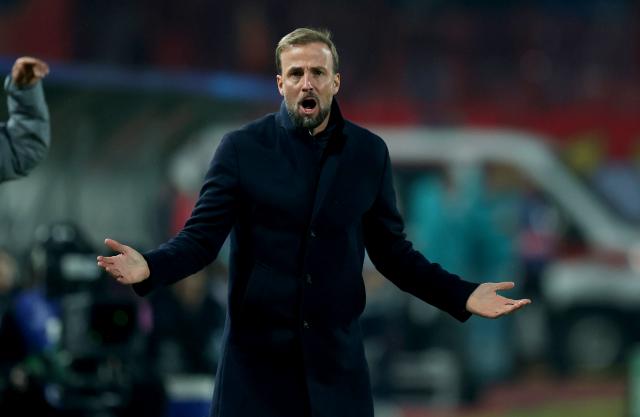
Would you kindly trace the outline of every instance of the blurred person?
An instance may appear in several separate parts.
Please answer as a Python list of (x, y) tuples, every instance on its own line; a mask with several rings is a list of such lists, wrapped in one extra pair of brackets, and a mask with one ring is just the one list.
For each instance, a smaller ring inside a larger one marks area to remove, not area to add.
[(445, 167), (440, 171), (421, 175), (412, 185), (409, 191), (408, 209), (414, 242), (417, 249), (429, 255), (429, 259), (441, 265), (451, 272), (463, 277), (467, 280), (477, 282), (479, 268), (478, 238), (489, 225), (486, 210), (479, 210), (479, 203), (482, 191), (477, 174), (467, 167)]
[(20, 57), (15, 61), (10, 75), (6, 78), (4, 86), (8, 94), (7, 104), (10, 117), (6, 123), (0, 123), (0, 182), (25, 176), (40, 162), (45, 158), (48, 152), (50, 141), (50, 133), (49, 114), (41, 81), (48, 73), (50, 67), (44, 62), (34, 57)]
[(122, 284), (131, 284), (137, 293), (144, 296), (158, 286), (171, 284), (202, 269), (214, 260), (227, 236), (231, 231), (229, 293), (222, 354), (216, 378), (212, 415), (221, 417), (244, 416), (280, 417), (329, 416), (373, 416), (373, 403), (359, 320), (365, 306), (365, 292), (362, 276), (365, 247), (376, 269), (402, 289), (464, 321), (473, 314), (493, 318), (514, 312), (531, 300), (511, 300), (496, 293), (514, 287), (512, 282), (474, 284), (464, 280), (422, 257), (405, 238), (403, 222), (396, 206), (389, 154), (383, 139), (343, 118), (335, 96), (339, 90), (338, 55), (328, 32), (299, 28), (283, 37), (276, 48), (277, 88), (284, 98), (278, 113), (272, 113), (224, 137), (213, 158), (193, 213), (176, 236), (156, 249), (143, 254), (110, 238), (104, 243), (119, 254), (97, 257), (97, 263)]
[(518, 251), (522, 262), (523, 272), (523, 281), (522, 292), (531, 297), (537, 297), (541, 295), (541, 285), (542, 277), (546, 268), (555, 258), (559, 249), (561, 223), (560, 212), (543, 196), (541, 192), (529, 184), (523, 193), (519, 224)]
[(156, 367), (161, 375), (178, 374), (212, 374), (216, 371), (218, 359), (218, 337), (224, 321), (224, 311), (214, 297), (210, 287), (211, 279), (206, 270), (202, 270), (172, 286), (169, 291), (158, 291), (152, 299), (153, 317), (154, 326), (150, 336), (149, 347)]
[[(513, 266), (516, 256), (512, 249), (515, 232), (507, 233), (510, 218), (517, 213), (516, 207), (507, 205), (510, 200), (501, 188), (494, 187), (481, 169), (457, 165), (435, 173), (425, 174), (415, 181), (410, 191), (409, 211), (413, 225), (412, 233), (415, 238), (417, 248), (428, 254), (431, 260), (440, 264), (452, 272), (470, 281), (480, 283), (491, 277), (513, 275)], [(491, 321), (473, 316), (460, 334), (453, 335), (453, 344), (464, 360), (467, 377), (464, 383), (463, 396), (468, 400), (473, 400), (483, 387), (502, 380), (509, 376), (513, 369), (513, 352), (507, 320)]]
[[(506, 165), (489, 163), (472, 176), (478, 177), (473, 181), (481, 191), (474, 205), (474, 211), (480, 213), (476, 218), (482, 218), (484, 225), (476, 228), (474, 243), (477, 268), (475, 282), (481, 282), (491, 276), (519, 276), (517, 295), (522, 296), (522, 277), (520, 273), (517, 245), (520, 209), (522, 204), (518, 173)], [(470, 375), (469, 380), (478, 388), (486, 387), (504, 381), (513, 376), (516, 369), (516, 347), (519, 341), (514, 329), (512, 317), (497, 321), (482, 320), (477, 317), (471, 317), (465, 336), (465, 353)], [(476, 348), (483, 345), (482, 351)]]

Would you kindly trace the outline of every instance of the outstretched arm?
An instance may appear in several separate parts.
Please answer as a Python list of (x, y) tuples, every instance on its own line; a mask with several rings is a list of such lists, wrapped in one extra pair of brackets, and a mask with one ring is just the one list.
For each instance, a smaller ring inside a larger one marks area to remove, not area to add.
[(5, 81), (5, 88), (8, 94), (8, 101), (9, 119), (6, 124), (0, 124), (0, 181), (12, 179), (27, 175), (47, 154), (50, 140), (49, 114), (40, 80), (47, 75), (49, 69), (46, 63), (38, 59), (30, 57), (20, 57), (14, 64), (11, 74)]
[(513, 312), (521, 308), (526, 305), (531, 303), (531, 300), (525, 299), (514, 300), (501, 296), (497, 292), (503, 290), (508, 290), (514, 288), (515, 284), (512, 282), (500, 282), (498, 283), (484, 283), (478, 286), (469, 297), (466, 304), (466, 308), (468, 312), (487, 318), (496, 318)]
[(110, 248), (118, 253), (117, 255), (105, 257), (106, 256), (97, 256), (97, 264), (116, 279), (119, 282), (123, 284), (132, 284), (140, 282), (146, 279), (150, 276), (150, 271), (147, 263), (143, 256), (136, 250), (111, 239), (105, 239), (105, 244)]
[(384, 170), (376, 200), (363, 219), (363, 231), (365, 244), (370, 258), (379, 271), (401, 289), (446, 312), (461, 321), (467, 320), (472, 314), (464, 307), (466, 303), (479, 284), (460, 279), (460, 277), (445, 270), (439, 264), (430, 262), (419, 252), (414, 249), (412, 243), (406, 239), (403, 220), (397, 208), (393, 183), (390, 158), (385, 147), (384, 158)]
[(497, 291), (514, 288), (513, 282), (490, 283), (478, 284), (462, 280), (458, 276), (448, 272), (436, 263), (431, 263), (421, 254), (413, 248), (411, 243), (405, 239), (402, 220), (396, 206), (390, 167), (390, 161), (387, 153), (385, 162), (387, 166), (381, 185), (379, 196), (372, 208), (364, 217), (364, 235), (369, 255), (379, 271), (402, 289), (416, 296), (430, 304), (447, 312), (459, 320), (464, 321), (474, 314), (489, 318), (495, 318), (512, 312), (532, 302), (528, 299), (512, 300), (497, 294)]
[(184, 228), (175, 236), (155, 249), (140, 254), (137, 250), (106, 238), (105, 244), (120, 254), (109, 257), (98, 257), (98, 264), (123, 284), (133, 284), (134, 291), (143, 297), (157, 287), (172, 284), (199, 271), (214, 260), (234, 224), (237, 213), (238, 178), (236, 156), (232, 140), (228, 134), (222, 141), (216, 151), (194, 209)]

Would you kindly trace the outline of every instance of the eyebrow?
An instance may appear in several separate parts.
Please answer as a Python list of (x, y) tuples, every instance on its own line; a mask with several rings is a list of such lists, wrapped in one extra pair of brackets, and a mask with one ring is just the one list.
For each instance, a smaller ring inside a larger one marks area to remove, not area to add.
[[(304, 67), (298, 66), (293, 66), (288, 69), (286, 73), (290, 74), (297, 71), (304, 71)], [(315, 71), (328, 72), (327, 68), (323, 66), (314, 66), (309, 68), (311, 71)]]

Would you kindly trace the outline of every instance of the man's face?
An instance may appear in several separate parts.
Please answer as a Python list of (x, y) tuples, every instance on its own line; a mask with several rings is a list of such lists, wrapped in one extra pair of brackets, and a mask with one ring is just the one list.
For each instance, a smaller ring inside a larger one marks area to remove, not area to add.
[(333, 96), (338, 92), (340, 84), (340, 75), (333, 72), (333, 59), (329, 47), (320, 42), (316, 42), (303, 45), (295, 45), (284, 50), (280, 55), (282, 74), (277, 75), (277, 83), (280, 94), (284, 97), (288, 112), (296, 126), (308, 129), (314, 134), (318, 133), (325, 129), (328, 122)]

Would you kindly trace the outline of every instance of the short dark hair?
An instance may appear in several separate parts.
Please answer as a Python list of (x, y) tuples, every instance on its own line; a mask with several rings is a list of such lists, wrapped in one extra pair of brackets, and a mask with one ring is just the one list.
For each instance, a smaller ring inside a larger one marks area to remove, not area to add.
[(333, 72), (338, 74), (339, 62), (339, 57), (335, 46), (331, 38), (331, 32), (325, 29), (298, 28), (283, 37), (278, 43), (275, 53), (276, 65), (278, 73), (280, 75), (282, 71), (281, 58), (281, 53), (286, 49), (293, 46), (302, 45), (317, 42), (323, 43), (330, 49), (333, 60)]

